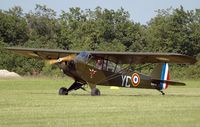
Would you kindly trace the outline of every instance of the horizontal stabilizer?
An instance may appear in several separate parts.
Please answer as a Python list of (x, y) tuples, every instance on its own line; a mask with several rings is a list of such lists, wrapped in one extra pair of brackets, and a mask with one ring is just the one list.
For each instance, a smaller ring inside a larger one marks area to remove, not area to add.
[(158, 84), (163, 83), (167, 83), (168, 85), (181, 86), (185, 86), (186, 84), (181, 82), (169, 80), (165, 80), (155, 79), (151, 79), (151, 82), (154, 83)]

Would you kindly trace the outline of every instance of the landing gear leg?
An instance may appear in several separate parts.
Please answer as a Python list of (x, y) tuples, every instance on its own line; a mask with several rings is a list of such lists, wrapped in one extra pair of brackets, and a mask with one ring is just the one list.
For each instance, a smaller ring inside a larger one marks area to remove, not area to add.
[(68, 92), (74, 90), (81, 89), (79, 88), (84, 89), (82, 86), (85, 84), (83, 84), (78, 82), (74, 82), (68, 89), (64, 87), (61, 87), (59, 90), (59, 95), (68, 95)]

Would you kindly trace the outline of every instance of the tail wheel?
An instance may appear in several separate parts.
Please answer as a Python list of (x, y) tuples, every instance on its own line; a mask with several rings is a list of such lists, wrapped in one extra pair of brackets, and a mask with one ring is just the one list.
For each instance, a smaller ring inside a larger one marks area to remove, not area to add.
[(61, 87), (59, 90), (59, 95), (68, 95), (68, 89), (64, 87)]
[(100, 96), (100, 94), (101, 94), (99, 89), (97, 88), (93, 88), (91, 91), (91, 95), (94, 96)]
[(162, 91), (160, 91), (163, 96), (166, 94)]

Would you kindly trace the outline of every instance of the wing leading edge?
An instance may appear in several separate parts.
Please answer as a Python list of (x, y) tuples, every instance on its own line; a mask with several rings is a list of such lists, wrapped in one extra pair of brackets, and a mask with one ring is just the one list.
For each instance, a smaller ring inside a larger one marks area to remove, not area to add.
[[(155, 63), (162, 63), (166, 62), (168, 63), (187, 64), (192, 64), (196, 62), (196, 59), (192, 58), (192, 57), (180, 54), (174, 53), (161, 53), (141, 52), (112, 52), (92, 51), (88, 51), (94, 58), (98, 58), (107, 59), (119, 64), (136, 64)], [(78, 54), (81, 52), (79, 51), (61, 50), (51, 49), (47, 49), (27, 48), (23, 48), (7, 47), (6, 49), (11, 51), (17, 54), (32, 58), (48, 60), (51, 59), (55, 59), (67, 56), (68, 55), (74, 54)]]

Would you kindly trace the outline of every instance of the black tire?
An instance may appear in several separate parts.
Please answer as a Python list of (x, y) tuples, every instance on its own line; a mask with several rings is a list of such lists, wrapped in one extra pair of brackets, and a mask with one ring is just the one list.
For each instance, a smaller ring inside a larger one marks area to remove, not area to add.
[(68, 89), (64, 87), (61, 87), (59, 90), (59, 95), (68, 95)]
[(91, 91), (91, 96), (100, 96), (101, 94), (99, 89), (97, 88), (93, 88)]
[(166, 94), (162, 91), (160, 91), (163, 96)]

